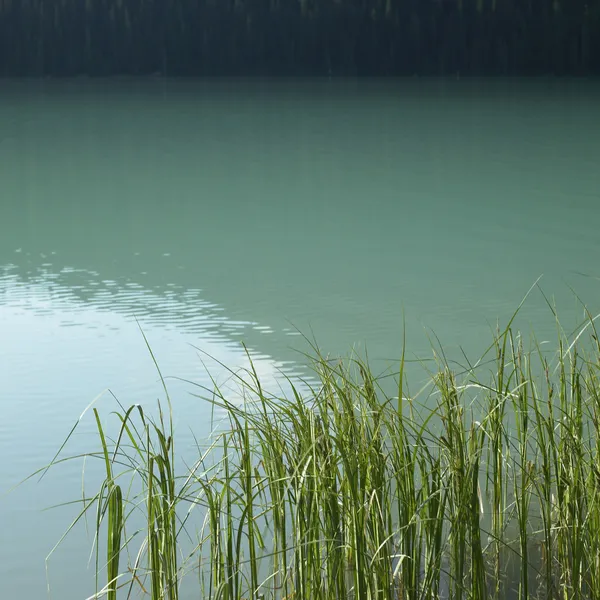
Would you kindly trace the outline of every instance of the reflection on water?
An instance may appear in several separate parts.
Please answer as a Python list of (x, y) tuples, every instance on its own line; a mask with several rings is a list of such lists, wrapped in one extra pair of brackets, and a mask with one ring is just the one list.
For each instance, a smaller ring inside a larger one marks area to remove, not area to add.
[[(171, 284), (160, 295), (133, 282), (101, 280), (96, 272), (70, 268), (53, 271), (51, 264), (46, 264), (26, 278), (21, 277), (15, 265), (10, 264), (0, 269), (0, 313), (3, 325), (3, 366), (14, 379), (17, 373), (23, 373), (14, 393), (31, 383), (37, 387), (40, 382), (35, 373), (35, 361), (38, 357), (44, 362), (39, 366), (50, 371), (58, 367), (56, 356), (70, 366), (85, 364), (95, 369), (100, 364), (113, 377), (119, 369), (119, 357), (136, 347), (138, 356), (128, 354), (127, 361), (143, 361), (149, 358), (139, 354), (146, 335), (162, 369), (177, 368), (179, 378), (187, 375), (191, 380), (201, 364), (189, 365), (197, 355), (211, 367), (211, 376), (219, 364), (247, 369), (251, 365), (240, 342), (250, 332), (260, 335), (271, 335), (275, 332), (269, 327), (255, 322), (236, 321), (226, 318), (223, 308), (203, 299), (200, 290), (182, 290)], [(284, 376), (304, 374), (292, 361), (278, 361), (250, 347), (251, 357), (258, 374), (266, 383), (272, 385)], [(128, 373), (128, 383), (139, 382), (139, 387), (123, 387), (131, 396), (144, 395), (148, 371), (138, 374)], [(173, 347), (166, 353), (164, 346), (167, 341), (179, 346), (173, 355)], [(297, 331), (290, 331), (278, 335), (298, 335)], [(27, 380), (27, 373), (33, 374), (33, 379)]]
[[(409, 357), (430, 355), (428, 334), (436, 333), (450, 356), (475, 356), (488, 345), (497, 318), (504, 323), (540, 274), (545, 291), (554, 296), (568, 330), (583, 317), (570, 285), (597, 311), (598, 281), (580, 274), (598, 276), (600, 139), (590, 125), (598, 121), (600, 87), (593, 82), (429, 81), (394, 82), (0, 82), (0, 457), (0, 480), (6, 489), (51, 458), (73, 423), (95, 396), (108, 388), (124, 403), (153, 403), (163, 392), (139, 327), (145, 332), (173, 394), (178, 432), (184, 449), (209, 432), (216, 417), (181, 379), (209, 385), (202, 359), (221, 385), (232, 381), (224, 366), (248, 367), (242, 340), (250, 350), (260, 376), (268, 386), (285, 385), (279, 373), (307, 375), (297, 358), (308, 346), (296, 329), (315, 337), (327, 353), (344, 353), (356, 342), (383, 368), (400, 356), (405, 322)], [(46, 588), (43, 559), (73, 514), (72, 507), (41, 514), (42, 507), (72, 499), (80, 487), (81, 465), (73, 464), (0, 500), (0, 597), (41, 598)], [(90, 590), (82, 534), (63, 547), (49, 569), (55, 597), (81, 599)], [(523, 308), (517, 325), (535, 331), (541, 341), (554, 338), (554, 322), (542, 295), (535, 292)], [(95, 425), (88, 419), (69, 447), (73, 453), (89, 448)], [(100, 401), (111, 406), (108, 393)]]
[[(97, 272), (67, 267), (54, 272), (50, 263), (44, 263), (39, 270), (24, 281), (20, 278), (16, 264), (5, 265), (0, 272), (0, 292), (4, 306), (12, 306), (31, 311), (38, 316), (64, 310), (66, 317), (56, 322), (59, 327), (76, 326), (97, 328), (97, 324), (89, 320), (89, 314), (78, 319), (78, 312), (86, 313), (92, 305), (95, 312), (115, 312), (126, 317), (135, 317), (151, 324), (180, 324), (187, 332), (200, 334), (204, 337), (218, 336), (220, 343), (227, 343), (227, 334), (234, 334), (252, 330), (265, 334), (273, 334), (273, 328), (255, 323), (228, 319), (223, 313), (224, 308), (201, 298), (201, 290), (183, 289), (175, 284), (167, 284), (166, 289), (159, 295), (140, 284), (130, 281), (100, 280)], [(287, 331), (286, 335), (298, 335), (298, 332)]]

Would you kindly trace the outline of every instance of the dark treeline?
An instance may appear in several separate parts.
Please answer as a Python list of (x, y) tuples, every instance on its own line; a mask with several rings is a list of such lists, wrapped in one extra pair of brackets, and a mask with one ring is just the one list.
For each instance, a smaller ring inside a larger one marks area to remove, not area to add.
[(600, 0), (0, 0), (0, 74), (7, 76), (152, 74), (183, 75), (329, 75), (545, 74), (570, 75), (600, 73)]

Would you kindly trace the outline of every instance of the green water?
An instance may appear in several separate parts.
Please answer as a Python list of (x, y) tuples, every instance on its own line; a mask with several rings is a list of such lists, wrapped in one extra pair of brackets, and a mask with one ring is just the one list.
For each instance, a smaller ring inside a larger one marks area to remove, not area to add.
[[(135, 319), (145, 331), (165, 375), (208, 384), (197, 348), (232, 367), (248, 365), (240, 343), (246, 342), (266, 383), (276, 385), (279, 371), (303, 374), (298, 352), (308, 349), (296, 330), (315, 336), (325, 351), (338, 355), (358, 343), (383, 368), (400, 355), (404, 317), (411, 356), (425, 357), (434, 332), (452, 353), (460, 346), (473, 358), (486, 346), (497, 318), (505, 321), (539, 275), (545, 292), (555, 297), (566, 325), (574, 326), (583, 315), (570, 286), (595, 310), (599, 308), (600, 194), (600, 84), (589, 81), (408, 80), (394, 83), (341, 81), (260, 82), (256, 81), (170, 82), (154, 81), (0, 82), (0, 494), (49, 460), (86, 406), (107, 387), (124, 403), (154, 403), (161, 389)], [(43, 513), (43, 508), (81, 496), (81, 463), (72, 463), (0, 499), (0, 598), (38, 599), (47, 594), (44, 558), (76, 512), (74, 506)], [(82, 528), (51, 558), (48, 573), (52, 598), (82, 599), (94, 592), (90, 569), (86, 571), (90, 542)], [(207, 406), (190, 395), (191, 385), (170, 379), (181, 446), (192, 446), (191, 427), (200, 438), (210, 432), (211, 418)], [(546, 340), (553, 336), (553, 322), (541, 294), (535, 291), (524, 306), (518, 325)], [(92, 449), (93, 423), (88, 416), (67, 453)], [(227, 381), (223, 368), (207, 360), (219, 382)]]

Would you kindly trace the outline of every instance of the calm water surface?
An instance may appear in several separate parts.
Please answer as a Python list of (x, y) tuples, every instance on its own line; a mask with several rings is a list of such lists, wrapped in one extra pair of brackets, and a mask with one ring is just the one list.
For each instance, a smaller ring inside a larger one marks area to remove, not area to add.
[[(359, 343), (382, 368), (400, 356), (404, 314), (410, 355), (425, 357), (433, 331), (452, 352), (460, 346), (473, 358), (484, 348), (497, 318), (505, 321), (537, 278), (558, 304), (566, 326), (574, 326), (583, 313), (568, 286), (572, 286), (593, 309), (598, 309), (600, 234), (600, 84), (586, 81), (413, 81), (397, 82), (184, 82), (142, 81), (0, 82), (0, 494), (51, 459), (74, 422), (94, 398), (108, 388), (124, 403), (152, 404), (162, 392), (138, 325), (145, 331), (165, 375), (208, 384), (199, 350), (232, 367), (248, 366), (240, 342), (246, 342), (266, 383), (274, 387), (284, 374), (304, 373), (298, 351), (307, 349), (297, 331), (314, 334), (324, 350), (336, 355)], [(0, 598), (40, 599), (46, 595), (67, 600), (86, 598), (94, 589), (87, 565), (91, 539), (82, 528), (50, 559), (47, 578), (43, 559), (77, 512), (72, 506), (45, 513), (42, 509), (81, 496), (82, 463), (71, 463), (0, 498)], [(192, 448), (191, 428), (200, 439), (212, 428), (209, 406), (190, 395), (192, 385), (171, 379), (180, 448)], [(540, 293), (534, 292), (521, 312), (520, 326), (544, 339), (553, 336), (552, 319)], [(96, 448), (89, 414), (66, 454)], [(228, 380), (225, 370), (209, 358), (209, 368), (220, 383)], [(98, 401), (107, 413), (115, 404), (107, 397)]]

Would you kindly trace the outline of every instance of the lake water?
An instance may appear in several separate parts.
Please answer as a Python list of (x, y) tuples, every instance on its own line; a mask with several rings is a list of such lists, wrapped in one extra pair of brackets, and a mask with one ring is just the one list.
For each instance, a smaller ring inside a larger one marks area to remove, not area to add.
[[(451, 353), (461, 347), (473, 358), (488, 344), (497, 319), (506, 320), (538, 277), (545, 292), (555, 298), (567, 328), (574, 327), (584, 314), (570, 287), (594, 310), (599, 309), (600, 207), (600, 83), (588, 81), (414, 80), (395, 82), (367, 81), (6, 81), (0, 83), (0, 591), (0, 597), (36, 600), (47, 595), (65, 600), (84, 598), (94, 592), (90, 571), (86, 571), (91, 538), (79, 529), (50, 560), (47, 577), (43, 560), (78, 510), (73, 506), (42, 513), (45, 507), (81, 497), (82, 463), (71, 463), (6, 495), (7, 489), (50, 460), (85, 407), (108, 387), (123, 403), (153, 403), (162, 391), (139, 328), (145, 332), (165, 376), (209, 384), (201, 358), (220, 382), (226, 381), (225, 370), (194, 347), (233, 368), (248, 365), (240, 342), (246, 343), (267, 386), (281, 380), (279, 373), (304, 374), (300, 352), (308, 349), (299, 332), (314, 336), (328, 354), (344, 354), (356, 343), (383, 369), (400, 356), (405, 318), (409, 357), (429, 357), (430, 337), (435, 333)], [(210, 433), (210, 408), (189, 394), (193, 386), (171, 379), (179, 447), (192, 446), (191, 428), (200, 439)], [(544, 339), (554, 339), (553, 320), (540, 292), (534, 291), (523, 308), (518, 325)], [(65, 454), (95, 449), (94, 427), (89, 414)], [(113, 408), (108, 398), (97, 406)]]

